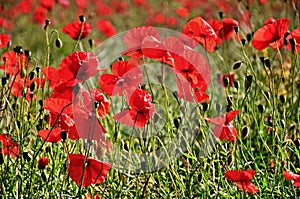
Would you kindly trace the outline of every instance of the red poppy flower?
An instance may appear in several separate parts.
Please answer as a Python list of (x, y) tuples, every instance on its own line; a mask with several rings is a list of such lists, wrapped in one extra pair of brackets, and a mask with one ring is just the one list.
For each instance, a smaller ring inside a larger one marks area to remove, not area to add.
[(183, 98), (187, 101), (192, 102), (201, 102), (209, 97), (205, 92), (210, 82), (210, 70), (208, 65), (206, 61), (203, 56), (199, 53), (188, 48), (185, 48), (181, 56), (175, 56), (174, 63), (175, 77), (176, 83), (178, 87), (178, 97)]
[(0, 66), (0, 69), (4, 70), (7, 73), (12, 76), (14, 75), (23, 68), (24, 69), (30, 68), (28, 67), (30, 66), (29, 63), (27, 61), (27, 57), (23, 54), (20, 55), (16, 53), (13, 51), (8, 51), (2, 55), (1, 59), (4, 64), (5, 65)]
[(177, 18), (173, 17), (174, 16), (169, 16), (166, 21), (166, 24), (169, 26), (175, 26), (179, 23), (178, 22)]
[(99, 73), (98, 64), (98, 60), (95, 54), (88, 52), (73, 52), (66, 57), (62, 60), (59, 66), (58, 73), (59, 78), (67, 85), (73, 86), (77, 83), (85, 81), (89, 78), (96, 74), (98, 71)]
[(149, 94), (144, 90), (140, 89), (136, 89), (132, 94), (127, 96), (127, 102), (130, 108), (119, 113), (114, 116), (114, 119), (125, 125), (140, 128), (144, 127), (147, 123), (150, 118), (154, 115), (154, 104), (152, 104), (152, 98), (150, 94)]
[(179, 17), (186, 18), (190, 15), (188, 14), (190, 14), (188, 9), (184, 7), (179, 7), (176, 9), (176, 13)]
[(109, 6), (103, 1), (97, 1), (97, 4), (96, 11), (99, 16), (110, 16), (114, 13), (113, 9)]
[(75, 4), (81, 9), (83, 9), (87, 8), (87, 4), (88, 4), (87, 0), (75, 0)]
[(0, 134), (0, 142), (2, 142), (2, 147), (0, 147), (0, 153), (1, 153), (5, 156), (10, 155), (12, 157), (16, 157), (18, 156), (20, 152), (19, 150), (19, 146), (17, 142), (14, 142), (11, 136), (7, 134)]
[(208, 25), (210, 24), (200, 17), (196, 17), (189, 21), (184, 27), (182, 32), (198, 42), (198, 43), (202, 44), (205, 49), (210, 52), (212, 52), (216, 49), (217, 41), (216, 43), (217, 37), (217, 36), (214, 30), (210, 25)]
[(84, 22), (76, 21), (77, 22), (72, 22), (68, 24), (62, 28), (62, 32), (63, 32), (69, 35), (72, 39), (77, 40), (78, 40), (80, 36), (80, 39), (83, 39), (87, 37), (91, 31), (92, 30), (92, 26), (88, 22)]
[(39, 157), (38, 164), (38, 168), (41, 169), (45, 169), (45, 168), (48, 164), (48, 158), (46, 157), (41, 157), (40, 159)]
[(222, 115), (215, 118), (209, 119), (211, 118), (205, 118), (207, 121), (217, 125), (214, 127), (214, 135), (220, 139), (223, 140), (232, 141), (230, 140), (235, 140), (238, 135), (236, 130), (232, 123), (231, 122), (235, 116), (239, 113), (239, 110), (235, 110)]
[[(72, 106), (70, 105), (71, 101), (67, 99), (55, 98), (51, 98), (51, 97), (44, 100), (44, 104), (43, 108), (50, 111), (50, 125), (53, 126), (55, 125), (60, 127), (63, 130), (68, 132), (68, 138), (75, 140), (79, 138), (79, 136), (75, 126), (75, 123), (73, 117)], [(54, 124), (59, 114), (60, 114), (59, 123)], [(58, 133), (53, 135), (57, 137), (59, 137)], [(45, 132), (42, 133), (46, 134)], [(56, 139), (57, 138), (53, 139), (56, 140)]]
[(235, 20), (231, 18), (225, 18), (222, 20), (223, 26), (223, 27), (219, 33), (219, 37), (226, 39), (226, 40), (229, 39), (234, 31), (234, 27), (239, 25), (239, 23)]
[(94, 195), (94, 198), (91, 193), (89, 193), (86, 198), (87, 199), (100, 199), (100, 196), (97, 194)]
[(71, 5), (70, 4), (69, 0), (56, 0), (56, 2), (62, 6), (62, 7), (67, 8)]
[(264, 25), (271, 24), (275, 22), (276, 20), (273, 18), (271, 17), (269, 18), (264, 21)]
[(110, 37), (116, 34), (116, 32), (115, 28), (111, 23), (110, 21), (106, 20), (99, 20), (97, 23), (97, 27), (106, 37)]
[(296, 187), (300, 187), (300, 175), (292, 173), (293, 172), (284, 171), (283, 174), (285, 178), (285, 179), (289, 180), (293, 180), (294, 181), (293, 186)]
[(140, 83), (141, 83), (142, 79), (142, 73), (139, 67), (126, 61), (117, 61), (119, 62), (115, 62), (112, 66), (112, 73), (114, 74), (104, 74), (100, 75), (98, 81), (100, 86), (104, 92), (111, 96), (112, 96), (116, 94), (123, 95), (124, 90), (126, 93), (128, 90), (137, 88)]
[(37, 7), (34, 11), (34, 13), (33, 18), (34, 22), (41, 24), (44, 24), (45, 20), (46, 19), (47, 19), (49, 14), (47, 13), (49, 13), (47, 8), (41, 6)]
[(236, 184), (239, 188), (254, 194), (258, 192), (258, 190), (256, 186), (252, 183), (250, 181), (254, 176), (256, 171), (254, 170), (246, 170), (242, 171), (234, 170), (229, 170), (225, 172), (225, 176), (228, 180), (236, 183)]
[(154, 27), (148, 26), (140, 26), (142, 27), (138, 27), (128, 30), (130, 31), (127, 31), (123, 39), (124, 43), (127, 47), (128, 49), (122, 53), (130, 56), (136, 57), (138, 58), (143, 56), (142, 51), (141, 49), (143, 40), (148, 36), (151, 36), (159, 40), (160, 37), (158, 32)]
[(0, 48), (7, 47), (10, 40), (10, 36), (7, 34), (0, 34)]
[(174, 58), (181, 55), (183, 53), (184, 49), (184, 45), (182, 41), (178, 38), (173, 36), (169, 36), (165, 38), (162, 42), (158, 40), (156, 39), (158, 38), (148, 36), (143, 40), (142, 47), (142, 51), (143, 55), (152, 59), (158, 60), (165, 63), (169, 63), (172, 67), (174, 64)]
[(91, 90), (90, 91), (93, 98), (97, 104), (98, 111), (98, 116), (101, 118), (103, 118), (107, 116), (109, 112), (109, 105), (110, 105), (108, 100), (104, 94), (102, 93), (100, 89), (95, 88)]
[(49, 10), (50, 10), (54, 7), (55, 1), (56, 0), (39, 0), (40, 5)]
[[(291, 38), (295, 39), (296, 43), (296, 50), (299, 54), (300, 52), (300, 26), (297, 27), (297, 28), (290, 32), (290, 35), (286, 38), (288, 42)], [(292, 50), (292, 47), (289, 41), (287, 47), (290, 50)]]
[(62, 140), (61, 134), (62, 130), (61, 128), (55, 128), (51, 130), (45, 129), (47, 130), (40, 130), (38, 133), (38, 134), (43, 140), (47, 142), (56, 143)]
[(289, 19), (285, 18), (281, 18), (270, 24), (264, 25), (263, 27), (257, 30), (254, 34), (252, 43), (253, 47), (257, 49), (258, 50), (262, 50), (270, 46), (275, 49), (278, 48), (276, 47), (281, 48), (283, 45), (284, 34), (288, 31), (289, 21)]
[(31, 101), (29, 100), (34, 100), (36, 97), (35, 92), (37, 89), (38, 88), (43, 86), (45, 82), (43, 78), (37, 78), (30, 80), (27, 76), (23, 78), (20, 77), (20, 74), (18, 74), (14, 80), (12, 84), (11, 90), (11, 94), (18, 97), (24, 97), (25, 95), (26, 100)]
[(70, 162), (68, 166), (68, 172), (70, 177), (78, 186), (82, 186), (84, 187), (89, 186), (93, 184), (99, 184), (103, 182), (106, 178), (108, 174), (108, 172), (111, 166), (111, 164), (104, 162), (99, 161), (89, 157), (85, 159), (85, 156), (81, 154), (68, 154), (68, 159)]

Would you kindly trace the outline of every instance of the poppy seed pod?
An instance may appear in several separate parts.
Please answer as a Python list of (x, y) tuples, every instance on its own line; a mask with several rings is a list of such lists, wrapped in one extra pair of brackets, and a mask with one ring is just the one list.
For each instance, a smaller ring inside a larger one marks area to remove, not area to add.
[(80, 22), (83, 22), (81, 23), (85, 22), (85, 17), (82, 15), (80, 16), (79, 17)]
[(262, 114), (264, 111), (264, 106), (261, 104), (259, 104), (258, 107), (259, 112)]
[(292, 47), (292, 52), (296, 51), (295, 50), (296, 44), (296, 40), (294, 38), (290, 38), (289, 41)]

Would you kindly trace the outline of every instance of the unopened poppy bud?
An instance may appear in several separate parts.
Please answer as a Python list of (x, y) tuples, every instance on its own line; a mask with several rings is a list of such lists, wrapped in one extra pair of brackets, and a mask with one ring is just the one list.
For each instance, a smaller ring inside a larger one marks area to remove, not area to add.
[(9, 47), (13, 44), (12, 43), (10, 39), (7, 43), (7, 47)]
[(294, 130), (296, 128), (296, 124), (294, 122), (289, 128), (288, 132), (289, 130), (289, 132)]
[(264, 111), (264, 106), (261, 104), (259, 104), (258, 107), (259, 112), (262, 114)]
[(23, 154), (22, 154), (24, 159), (28, 162), (32, 159), (31, 158), (28, 153), (29, 152), (23, 152)]
[(236, 34), (239, 32), (239, 27), (238, 26), (234, 26), (234, 30)]
[(176, 129), (178, 129), (180, 125), (181, 121), (181, 117), (176, 117), (178, 118), (174, 118), (174, 124)]
[(202, 104), (202, 108), (203, 112), (206, 112), (208, 108), (209, 104), (207, 102), (203, 102)]
[(240, 86), (238, 81), (234, 81), (234, 86), (238, 91)]
[(296, 51), (295, 50), (296, 44), (296, 42), (294, 38), (290, 38), (289, 41), (292, 47), (292, 52)]
[(286, 97), (284, 95), (280, 95), (279, 97), (282, 104), (284, 104), (286, 101)]
[(280, 124), (283, 130), (284, 128), (285, 130), (286, 124), (284, 120), (280, 120)]
[(36, 71), (38, 75), (39, 74), (41, 70), (39, 67), (36, 67)]
[(45, 19), (45, 23), (44, 30), (48, 29), (47, 28), (50, 24), (50, 20), (49, 19)]
[(228, 156), (227, 162), (229, 166), (230, 165), (234, 162), (234, 156), (230, 153)]
[(252, 34), (250, 33), (249, 32), (246, 36), (247, 41), (250, 42), (252, 39)]
[(47, 178), (43, 170), (41, 173), (42, 180), (45, 182), (47, 181)]
[(248, 106), (246, 104), (244, 107), (244, 110), (247, 114), (248, 112)]
[(50, 153), (51, 151), (51, 149), (48, 145), (45, 149), (47, 153)]
[(35, 74), (32, 70), (29, 74), (29, 79), (32, 80), (34, 79), (35, 75)]
[(124, 61), (124, 58), (123, 57), (119, 57), (118, 60), (120, 61)]
[(222, 107), (223, 106), (219, 103), (217, 103), (216, 105), (216, 109), (219, 113), (221, 111)]
[(160, 75), (158, 75), (157, 78), (159, 83), (162, 84), (163, 84), (163, 77)]
[(250, 87), (252, 83), (253, 76), (251, 75), (247, 75), (245, 81), (245, 89), (247, 92)]
[(266, 67), (271, 68), (271, 65), (269, 57), (268, 59), (267, 57), (264, 61)]
[(30, 90), (32, 93), (35, 89), (35, 82), (32, 82), (30, 85)]
[(249, 127), (245, 126), (242, 128), (242, 139), (245, 139), (247, 136), (249, 132)]
[(67, 131), (61, 131), (61, 137), (64, 142), (67, 138), (68, 136), (68, 135)]
[(175, 99), (178, 101), (178, 92), (177, 91), (173, 91), (172, 93)]
[(1, 166), (4, 162), (4, 157), (2, 153), (0, 153), (0, 164)]
[(246, 40), (245, 39), (241, 39), (241, 42), (243, 46), (245, 46)]
[(202, 174), (200, 172), (197, 177), (199, 183), (200, 182), (202, 181)]
[(283, 41), (285, 46), (288, 44), (287, 38), (290, 34), (290, 33), (288, 30), (284, 35)]
[(259, 58), (263, 65), (265, 64), (265, 59), (262, 55), (262, 57), (259, 57)]
[(238, 61), (234, 63), (233, 68), (235, 71), (236, 69), (237, 71), (238, 67), (239, 69), (242, 63), (242, 61)]
[(43, 157), (39, 159), (38, 162), (38, 168), (40, 169), (44, 169), (48, 164), (48, 158), (47, 157)]
[(264, 93), (267, 99), (270, 99), (270, 93), (268, 91), (264, 91)]
[(2, 77), (1, 80), (2, 86), (5, 86), (8, 82), (7, 78), (6, 77)]
[(80, 22), (83, 22), (81, 23), (85, 22), (85, 17), (82, 15), (80, 16), (79, 17)]
[(93, 39), (89, 39), (88, 41), (90, 48), (93, 48), (94, 46), (94, 40)]
[(55, 40), (55, 44), (57, 48), (61, 48), (63, 44), (61, 40), (59, 39), (61, 38), (58, 38)]
[(224, 18), (224, 14), (221, 10), (218, 14), (219, 14), (219, 18), (222, 19)]
[(227, 103), (230, 107), (231, 106), (233, 105), (232, 101), (233, 103), (233, 96), (228, 96), (227, 99)]
[(223, 83), (226, 88), (229, 84), (229, 78), (228, 77), (224, 77), (223, 79)]
[(15, 46), (17, 47), (13, 48), (14, 52), (18, 54), (22, 54), (23, 52), (23, 50), (21, 46)]
[(29, 50), (24, 50), (24, 53), (27, 58), (30, 58), (31, 56), (31, 51)]

